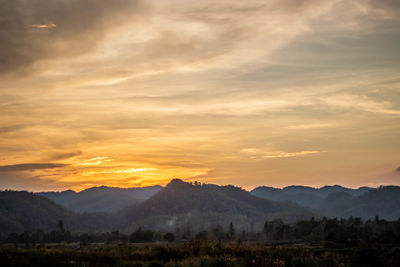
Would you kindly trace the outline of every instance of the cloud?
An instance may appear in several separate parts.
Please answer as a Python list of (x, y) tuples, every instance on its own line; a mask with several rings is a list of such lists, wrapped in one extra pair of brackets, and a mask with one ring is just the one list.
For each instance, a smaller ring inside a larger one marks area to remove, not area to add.
[(16, 125), (6, 126), (0, 127), (0, 133), (4, 133), (15, 132), (23, 129), (28, 126), (27, 125), (20, 124)]
[(50, 157), (50, 159), (55, 161), (60, 160), (72, 158), (78, 156), (82, 154), (82, 152), (80, 151), (75, 151), (77, 152), (60, 153), (53, 153)]
[(69, 165), (57, 163), (26, 163), (28, 164), (24, 164), (6, 165), (0, 166), (0, 172), (20, 171), (40, 170), (41, 169), (51, 169), (63, 167), (67, 166)]
[(307, 155), (313, 154), (317, 154), (322, 153), (327, 151), (300, 151), (298, 152), (282, 152), (272, 153), (269, 155), (265, 155), (262, 157), (267, 158), (282, 158), (295, 157)]
[(50, 24), (35, 24), (29, 25), (33, 28), (42, 29), (54, 28), (57, 27), (56, 24), (52, 23), (48, 23)]
[(399, 18), (400, 12), (400, 5), (399, 1), (395, 0), (370, 0), (370, 8), (373, 9), (378, 10), (385, 13), (393, 19), (400, 20), (400, 16)]
[(273, 151), (262, 151), (258, 149), (252, 148), (246, 148), (241, 150), (243, 151), (243, 152), (250, 155), (255, 156), (260, 156), (263, 158), (284, 158), (295, 157), (313, 154), (317, 154), (327, 152), (327, 151), (314, 150), (310, 150), (294, 152)]
[(123, 174), (127, 173), (142, 172), (154, 171), (158, 171), (158, 169), (156, 168), (130, 168), (132, 169), (115, 170), (101, 171), (97, 171), (89, 172), (90, 175), (95, 174)]
[(109, 27), (118, 24), (119, 16), (129, 13), (135, 5), (135, 1), (129, 1), (117, 0), (113, 1), (101, 0), (73, 1), (54, 0), (50, 1), (44, 0), (32, 0), (28, 1), (20, 0), (0, 0), (0, 74), (23, 70), (40, 60), (63, 57), (77, 56), (86, 52), (101, 40)]
[[(329, 177), (345, 177), (343, 169), (345, 164), (372, 162), (385, 163), (385, 171), (393, 168), (399, 129), (398, 118), (400, 114), (398, 67), (398, 29), (390, 19), (400, 19), (393, 11), (398, 1), (372, 0), (337, 1), (333, 0), (252, 0), (248, 1), (230, 0), (213, 1), (173, 0), (154, 1), (64, 0), (0, 0), (0, 74), (15, 74), (0, 76), (0, 112), (3, 124), (0, 130), (0, 151), (7, 156), (6, 165), (21, 162), (59, 162), (71, 164), (65, 168), (1, 174), (41, 175), (40, 185), (51, 180), (88, 183), (115, 183), (134, 173), (146, 182), (153, 183), (176, 176), (185, 178), (198, 175), (230, 182), (238, 181), (243, 185), (253, 179), (263, 180), (268, 175), (268, 182), (286, 183), (285, 176), (304, 181), (321, 173)], [(309, 160), (293, 160), (289, 169), (284, 159), (299, 157)], [(143, 167), (156, 167), (158, 171), (138, 171)], [(331, 172), (331, 162), (337, 163), (337, 170)], [(263, 149), (249, 149), (246, 154), (239, 150), (244, 147)], [(105, 155), (115, 158), (110, 167), (110, 158), (98, 158)], [(88, 175), (91, 170), (108, 172)], [(378, 88), (380, 93), (367, 93)], [(303, 166), (294, 165), (311, 161)], [(325, 150), (331, 152), (320, 156)]]
[[(75, 78), (74, 73), (79, 72), (79, 84), (109, 85), (119, 83), (131, 78), (164, 73), (171, 71), (188, 72), (206, 69), (211, 67), (228, 68), (260, 59), (286, 43), (289, 39), (303, 31), (307, 31), (307, 21), (328, 12), (334, 1), (325, 0), (321, 1), (309, 0), (295, 1), (291, 0), (259, 1), (179, 1), (173, 0), (159, 1), (87, 0), (89, 1), (37, 0), (26, 1), (20, 0), (11, 1), (0, 0), (1, 8), (0, 38), (1, 50), (0, 59), (3, 63), (0, 73), (13, 72), (33, 66), (39, 68), (38, 62), (46, 60), (44, 68), (48, 67), (51, 60), (68, 58), (69, 62), (55, 72)], [(87, 71), (95, 66), (97, 71)], [(76, 60), (74, 65), (70, 59)]]
[(322, 123), (318, 124), (308, 124), (292, 125), (287, 127), (287, 129), (300, 130), (315, 129), (324, 128), (333, 127), (334, 125), (335, 124), (327, 123)]
[(377, 101), (372, 99), (365, 95), (359, 95), (348, 93), (341, 93), (343, 94), (338, 94), (322, 98), (321, 100), (327, 105), (329, 106), (343, 108), (348, 108), (357, 109), (368, 112), (389, 115), (393, 115), (400, 116), (400, 109), (395, 109), (390, 101)]
[(103, 163), (103, 162), (107, 162), (114, 161), (114, 159), (112, 158), (106, 157), (108, 156), (105, 156), (101, 157), (96, 157), (86, 160), (85, 160), (77, 164), (79, 165), (86, 166), (90, 166), (99, 165)]
[[(216, 68), (221, 69), (230, 69), (247, 63), (261, 61), (266, 56), (283, 45), (294, 36), (307, 30), (307, 21), (328, 11), (333, 2), (308, 0), (299, 2), (290, 0), (278, 1), (225, 1), (165, 1), (146, 1), (148, 12), (145, 17), (122, 29), (110, 41), (105, 43), (97, 56), (100, 62), (113, 62), (123, 68), (123, 72), (114, 71), (111, 78), (109, 69), (99, 83), (107, 84), (122, 82), (132, 78), (176, 72), (180, 73), (193, 72)], [(111, 54), (103, 52), (111, 50), (116, 51)], [(115, 37), (124, 35), (120, 39)]]
[(57, 180), (53, 180), (45, 179), (41, 177), (36, 175), (32, 175), (31, 173), (14, 172), (10, 172), (5, 175), (0, 175), (0, 189), (26, 190), (39, 192), (48, 190), (50, 191), (57, 190), (57, 191), (73, 187), (71, 186), (76, 186), (77, 183), (72, 183), (64, 182)]

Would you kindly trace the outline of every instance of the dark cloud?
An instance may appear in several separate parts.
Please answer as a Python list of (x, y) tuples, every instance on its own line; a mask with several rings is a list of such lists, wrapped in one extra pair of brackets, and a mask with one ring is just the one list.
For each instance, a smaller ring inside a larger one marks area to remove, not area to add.
[(80, 151), (75, 151), (77, 152), (61, 153), (56, 153), (52, 155), (51, 156), (51, 160), (55, 160), (54, 161), (58, 160), (67, 159), (77, 156), (81, 155), (83, 153)]
[[(398, 15), (400, 12), (400, 1), (396, 0), (373, 0), (369, 2), (373, 7), (378, 8), (385, 10), (385, 12), (390, 14), (393, 15)], [(395, 18), (398, 20), (399, 20), (399, 18)]]
[(63, 167), (67, 166), (66, 164), (52, 163), (28, 163), (26, 164), (22, 164), (8, 165), (0, 166), (0, 172), (19, 171), (24, 171), (42, 169), (50, 169)]
[(0, 127), (0, 133), (5, 133), (18, 131), (26, 127), (26, 125), (18, 124), (19, 125), (15, 125)]
[(20, 0), (0, 0), (0, 74), (13, 72), (24, 69), (39, 60), (57, 57), (66, 57), (84, 53), (94, 46), (103, 36), (108, 28), (121, 21), (123, 17), (128, 15), (130, 10), (135, 6), (136, 1), (122, 0), (87, 0), (83, 1), (77, 0), (66, 1), (62, 0), (32, 0), (28, 1)]

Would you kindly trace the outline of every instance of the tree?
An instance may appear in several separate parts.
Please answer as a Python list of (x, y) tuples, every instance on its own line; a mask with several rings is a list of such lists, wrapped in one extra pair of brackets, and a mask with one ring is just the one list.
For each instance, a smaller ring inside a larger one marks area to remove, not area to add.
[(276, 219), (272, 221), (271, 220), (270, 224), (274, 240), (279, 240), (283, 239), (284, 231), (284, 224), (282, 220), (280, 219)]
[(225, 236), (225, 234), (222, 226), (217, 224), (213, 225), (212, 225), (209, 230), (210, 230), (210, 233), (213, 239), (215, 239), (219, 240), (224, 238)]
[(265, 221), (264, 226), (265, 237), (268, 238), (269, 225), (268, 221)]
[(64, 233), (65, 231), (64, 225), (62, 220), (58, 220), (58, 227), (61, 233)]
[(229, 237), (232, 238), (234, 237), (235, 232), (234, 227), (232, 222), (230, 222), (229, 229)]
[(173, 242), (175, 239), (175, 237), (173, 233), (168, 232), (168, 234), (167, 232), (164, 236), (164, 239), (168, 241), (169, 242)]
[(205, 231), (201, 231), (195, 235), (195, 239), (198, 240), (207, 240), (208, 238), (208, 232), (204, 230)]
[(150, 230), (146, 230), (144, 231), (140, 226), (139, 229), (131, 234), (129, 239), (131, 240), (129, 241), (134, 243), (137, 242), (150, 242), (153, 240), (154, 232)]

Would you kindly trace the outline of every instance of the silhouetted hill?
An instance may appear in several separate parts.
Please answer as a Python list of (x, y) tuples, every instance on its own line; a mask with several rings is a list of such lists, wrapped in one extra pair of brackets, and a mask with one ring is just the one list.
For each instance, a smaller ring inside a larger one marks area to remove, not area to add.
[[(85, 212), (76, 213), (67, 209), (45, 197), (24, 191), (20, 192), (12, 191), (0, 191), (0, 233), (9, 232), (33, 231), (40, 228), (44, 230), (56, 230), (58, 220), (63, 220), (66, 229), (72, 231), (85, 231), (120, 230), (131, 232), (139, 226), (152, 229), (183, 229), (195, 231), (206, 229), (214, 225), (220, 225), (226, 228), (232, 221), (236, 228), (245, 230), (260, 229), (265, 221), (279, 218), (287, 222), (293, 222), (313, 216), (318, 217), (322, 216), (347, 218), (351, 216), (366, 219), (372, 219), (376, 216), (388, 220), (396, 220), (400, 218), (400, 186), (386, 186), (375, 189), (365, 188), (365, 193), (358, 195), (361, 190), (345, 190), (340, 186), (324, 187), (320, 189), (304, 188), (298, 186), (281, 189), (265, 187), (249, 192), (231, 185), (225, 186), (201, 184), (192, 184), (176, 179), (170, 182), (165, 188), (157, 187), (145, 188), (141, 195), (142, 199), (149, 198), (137, 204), (133, 202), (129, 193), (128, 200), (123, 200), (125, 192), (131, 191), (105, 187), (93, 188), (77, 193), (70, 190), (59, 193), (47, 193), (71, 199), (71, 203), (97, 202), (87, 203), (85, 209), (91, 205), (92, 209), (98, 205), (107, 205), (108, 209), (131, 203), (128, 207), (124, 208), (117, 213), (93, 212), (89, 213)], [(255, 197), (259, 194), (282, 202)], [(314, 209), (312, 210), (294, 203), (299, 203)], [(322, 190), (322, 194), (309, 193)], [(105, 198), (100, 197), (105, 194), (113, 197)], [(121, 192), (120, 198), (114, 196)]]
[(318, 189), (317, 194), (322, 197), (327, 197), (329, 194), (337, 192), (343, 192), (353, 196), (359, 196), (369, 191), (374, 188), (366, 187), (360, 187), (356, 189), (348, 188), (337, 185), (333, 185), (335, 186), (325, 186)]
[(66, 208), (79, 212), (116, 212), (128, 206), (139, 203), (149, 198), (156, 193), (163, 187), (159, 186), (154, 186), (139, 188), (115, 188), (102, 186), (100, 187), (95, 187), (89, 188), (80, 192), (75, 192), (70, 190), (59, 192), (46, 192), (38, 193), (39, 195), (44, 196), (50, 199)]
[(35, 230), (40, 228), (47, 229), (56, 228), (58, 220), (65, 220), (73, 214), (59, 205), (51, 201), (44, 197), (40, 196), (24, 191), (0, 191), (0, 232), (18, 232), (28, 230)]
[(184, 227), (188, 225), (200, 225), (203, 227), (214, 224), (228, 225), (231, 220), (236, 224), (244, 227), (249, 226), (251, 222), (256, 223), (263, 223), (266, 219), (279, 218), (288, 221), (294, 221), (301, 218), (309, 218), (315, 214), (304, 208), (298, 206), (294, 204), (282, 203), (263, 199), (252, 196), (249, 192), (234, 186), (196, 185), (190, 184), (175, 178), (165, 188), (149, 199), (141, 203), (135, 207), (128, 208), (123, 211), (126, 217), (127, 223), (136, 225), (140, 224), (148, 226), (164, 228), (170, 225), (174, 227)]
[(302, 187), (297, 186), (293, 186), (285, 188), (287, 190), (269, 187), (266, 187), (262, 186), (264, 187), (259, 187), (251, 191), (251, 194), (257, 197), (276, 201), (285, 202), (292, 202), (302, 206), (315, 209), (318, 205), (323, 199), (313, 192), (315, 191), (314, 188)]
[(311, 208), (321, 214), (331, 217), (336, 217), (347, 218), (351, 216), (356, 217), (360, 217), (364, 219), (371, 219), (377, 216), (387, 220), (397, 220), (400, 216), (400, 187), (396, 186), (386, 186), (375, 189), (367, 187), (361, 187), (357, 189), (351, 189), (336, 185), (334, 186), (325, 186), (320, 188), (316, 188), (297, 186), (292, 186), (281, 189), (266, 187), (259, 187), (250, 192), (254, 195), (267, 199), (286, 202), (293, 202), (303, 206)]
[(348, 210), (352, 208), (354, 204), (354, 200), (358, 197), (355, 197), (345, 192), (334, 192), (329, 195), (322, 201), (318, 203), (317, 210), (318, 210), (323, 214), (329, 217), (341, 217), (345, 216), (346, 217), (350, 217), (344, 215), (346, 214)]
[(334, 209), (326, 203), (321, 206), (320, 210), (328, 209), (331, 216), (338, 217), (343, 217), (345, 218), (351, 216), (356, 217), (360, 217), (364, 219), (372, 219), (376, 216), (378, 216), (382, 219), (391, 220), (396, 220), (400, 218), (400, 187), (396, 186), (383, 186), (376, 189), (368, 191), (368, 192), (358, 197), (341, 196), (334, 200)]
[(306, 186), (292, 185), (293, 186), (288, 186), (282, 189), (282, 192), (289, 194), (299, 194), (299, 193), (303, 194), (308, 193), (312, 193), (317, 194), (318, 190), (318, 189), (311, 187)]
[(58, 220), (62, 220), (66, 229), (76, 231), (92, 231), (113, 229), (117, 225), (115, 221), (115, 217), (105, 213), (86, 213), (78, 214), (68, 210), (45, 197), (32, 193), (24, 191), (0, 191), (0, 233), (30, 231), (34, 231), (38, 229), (47, 230), (52, 230), (57, 229)]
[(371, 190), (373, 188), (365, 187), (361, 187), (357, 189), (346, 188), (338, 185), (332, 186), (325, 186), (320, 188), (316, 188), (304, 186), (289, 186), (282, 189), (262, 186), (256, 188), (251, 191), (251, 194), (258, 197), (278, 201), (289, 202), (293, 202), (298, 204), (302, 206), (308, 207), (314, 209), (318, 209), (323, 201), (329, 194), (339, 192), (343, 192), (348, 194), (352, 196), (359, 196)]

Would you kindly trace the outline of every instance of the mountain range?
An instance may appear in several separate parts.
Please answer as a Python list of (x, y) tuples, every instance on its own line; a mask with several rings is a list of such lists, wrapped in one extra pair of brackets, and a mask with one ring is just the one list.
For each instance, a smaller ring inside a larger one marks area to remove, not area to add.
[(360, 187), (356, 189), (347, 188), (337, 185), (333, 186), (325, 186), (320, 188), (316, 188), (300, 186), (291, 186), (281, 189), (263, 186), (256, 188), (251, 191), (252, 195), (262, 198), (272, 200), (289, 203), (295, 203), (301, 206), (309, 208), (322, 215), (330, 217), (347, 218), (351, 216), (355, 217), (359, 217), (366, 220), (378, 216), (387, 220), (397, 220), (400, 216), (400, 187), (396, 186), (382, 186), (378, 188), (364, 187)]
[(289, 186), (282, 189), (270, 187), (263, 186), (255, 188), (251, 192), (252, 195), (259, 197), (277, 201), (289, 202), (293, 202), (303, 206), (315, 209), (318, 209), (323, 201), (331, 194), (336, 193), (344, 193), (350, 196), (357, 197), (362, 195), (368, 192), (374, 188), (368, 187), (360, 187), (357, 189), (346, 188), (338, 185), (332, 186), (325, 186), (320, 188), (316, 188), (304, 186)]
[(319, 188), (300, 186), (291, 186), (281, 189), (269, 187), (259, 187), (249, 192), (233, 185), (223, 186), (185, 182), (175, 178), (165, 187), (158, 186), (124, 189), (120, 188), (98, 187), (90, 188), (80, 192), (73, 191), (32, 193), (24, 191), (0, 191), (0, 232), (5, 233), (39, 229), (56, 229), (58, 220), (63, 220), (66, 228), (72, 231), (109, 231), (118, 230), (130, 232), (141, 226), (146, 228), (167, 230), (182, 229), (201, 230), (217, 225), (227, 226), (232, 221), (237, 228), (247, 230), (261, 227), (266, 220), (281, 219), (287, 222), (292, 222), (313, 217), (360, 217), (365, 220), (378, 217), (389, 220), (396, 220), (400, 218), (400, 186), (386, 186), (377, 188), (361, 187), (357, 189), (351, 189), (338, 186), (326, 186)]
[(234, 186), (220, 186), (209, 184), (189, 184), (178, 179), (174, 179), (164, 188), (156, 194), (147, 200), (136, 206), (127, 208), (121, 212), (125, 218), (125, 225), (138, 226), (142, 225), (147, 227), (168, 229), (174, 227), (186, 227), (189, 225), (200, 230), (218, 224), (227, 226), (231, 221), (241, 228), (250, 228), (251, 225), (261, 225), (267, 220), (278, 218), (289, 222), (302, 219), (310, 218), (319, 214), (293, 203), (285, 203), (259, 198), (252, 196), (249, 192)]
[(137, 204), (149, 198), (161, 190), (162, 186), (153, 186), (138, 188), (119, 188), (102, 186), (100, 187), (94, 187), (86, 189), (80, 192), (77, 192), (70, 190), (59, 192), (42, 192), (36, 194), (46, 197), (51, 200), (70, 210), (78, 212), (115, 212), (132, 205)]

